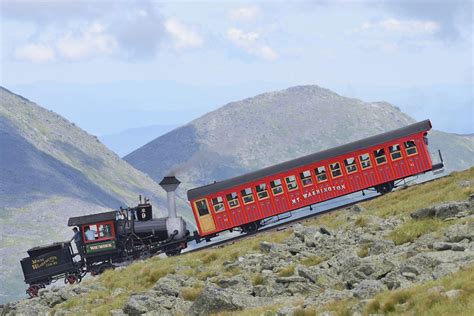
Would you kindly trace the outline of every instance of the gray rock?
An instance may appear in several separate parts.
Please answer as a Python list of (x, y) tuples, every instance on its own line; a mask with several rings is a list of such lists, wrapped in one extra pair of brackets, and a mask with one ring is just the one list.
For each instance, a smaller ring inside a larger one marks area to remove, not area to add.
[(403, 272), (402, 275), (408, 279), (411, 280), (415, 280), (417, 275), (415, 273), (409, 272)]
[(353, 295), (358, 298), (362, 299), (366, 299), (371, 297), (380, 292), (386, 289), (386, 288), (382, 282), (375, 280), (364, 280), (358, 284), (353, 290)]
[(320, 233), (326, 235), (332, 235), (331, 231), (328, 229), (322, 226), (319, 229)]
[(318, 278), (318, 274), (314, 271), (313, 270), (301, 265), (298, 265), (295, 269), (296, 274), (300, 276), (301, 277), (305, 278), (311, 282), (314, 283), (316, 283)]
[(444, 293), (445, 289), (443, 286), (434, 286), (436, 287), (429, 288), (427, 291), (427, 293), (431, 294), (435, 294), (440, 295), (443, 293)]
[(369, 255), (376, 255), (389, 252), (395, 248), (395, 245), (393, 241), (389, 240), (381, 239), (382, 240), (377, 240), (373, 241), (369, 248)]
[(190, 308), (189, 313), (193, 315), (207, 315), (220, 312), (242, 310), (253, 306), (257, 306), (263, 302), (257, 298), (248, 295), (244, 295), (237, 291), (233, 291), (229, 289), (222, 289), (211, 283), (207, 286), (205, 288)]
[(184, 280), (182, 276), (174, 274), (168, 275), (159, 279), (155, 284), (153, 288), (157, 295), (169, 296), (178, 297), (180, 293), (180, 288), (185, 286)]
[(285, 284), (289, 283), (300, 282), (306, 282), (307, 280), (306, 278), (298, 276), (291, 276), (287, 277), (280, 277), (276, 278), (276, 282), (279, 283)]
[(166, 309), (162, 308), (160, 300), (156, 297), (148, 294), (134, 294), (129, 297), (123, 308), (124, 313), (132, 316), (144, 314), (151, 311), (159, 313), (162, 315), (171, 315), (172, 313)]
[(452, 248), (452, 244), (444, 242), (435, 242), (433, 245), (433, 249), (439, 251), (448, 250)]
[(454, 299), (458, 297), (463, 291), (458, 289), (455, 289), (445, 292), (446, 297), (451, 298), (449, 299)]
[(127, 316), (122, 309), (114, 309), (116, 310), (111, 310), (110, 313), (111, 316)]
[(464, 225), (458, 224), (453, 225), (449, 227), (445, 233), (445, 236), (448, 241), (453, 242), (459, 242), (465, 239), (472, 241), (474, 240), (474, 222), (470, 222), (470, 223)]
[(294, 315), (296, 308), (291, 306), (285, 306), (277, 311), (276, 315), (279, 316), (283, 316)]
[(273, 244), (265, 241), (262, 241), (260, 244), (260, 250), (265, 253), (269, 253), (271, 249)]
[(459, 213), (469, 210), (470, 204), (467, 200), (462, 202), (451, 202), (426, 208), (420, 209), (410, 214), (412, 218), (416, 219), (420, 219), (434, 217), (443, 219), (453, 217)]

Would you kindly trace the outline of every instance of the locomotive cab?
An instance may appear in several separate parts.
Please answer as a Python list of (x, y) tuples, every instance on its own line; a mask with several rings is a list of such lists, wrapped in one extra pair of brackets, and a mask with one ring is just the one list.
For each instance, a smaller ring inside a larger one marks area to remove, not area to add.
[(78, 227), (81, 237), (81, 241), (79, 245), (75, 244), (81, 249), (78, 249), (83, 259), (87, 261), (95, 261), (95, 257), (107, 255), (107, 256), (115, 254), (118, 252), (116, 241), (117, 241), (116, 232), (117, 228), (116, 225), (117, 221), (116, 220), (117, 212), (114, 211), (97, 214), (69, 218), (68, 226)]

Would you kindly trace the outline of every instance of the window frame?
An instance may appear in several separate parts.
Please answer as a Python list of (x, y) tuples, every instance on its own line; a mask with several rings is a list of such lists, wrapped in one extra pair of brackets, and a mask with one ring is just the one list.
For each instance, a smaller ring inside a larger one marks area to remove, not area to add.
[[(382, 147), (382, 148), (374, 150), (374, 154), (375, 162), (377, 166), (383, 165), (389, 162), (388, 161), (385, 150), (386, 149)], [(377, 157), (375, 152), (381, 150), (383, 150), (383, 155), (382, 155), (378, 157)], [(384, 157), (385, 161), (381, 163), (378, 162), (378, 158), (381, 158)]]
[[(321, 165), (321, 166), (314, 168), (317, 183), (323, 183), (328, 181), (328, 175), (327, 170), (325, 165)], [(319, 180), (319, 176), (321, 175), (324, 174), (325, 178), (324, 180)], [(324, 172), (319, 173), (319, 168), (323, 168), (324, 170)]]
[[(283, 184), (281, 180), (282, 179), (276, 179), (271, 181), (270, 180), (270, 185), (273, 196), (278, 196), (284, 194)], [(273, 183), (278, 180), (279, 182), (280, 180), (280, 184), (274, 187), (273, 187), (272, 183)], [(281, 192), (280, 192), (276, 194), (275, 194), (274, 190), (278, 188), (282, 189), (281, 190)]]
[[(351, 174), (356, 173), (358, 172), (357, 161), (356, 157), (352, 157), (344, 159), (344, 164), (347, 174)], [(353, 159), (353, 163), (351, 164), (346, 164), (346, 161), (349, 159)], [(356, 169), (352, 171), (347, 170), (349, 169), (347, 168), (350, 167), (352, 166)]]
[[(257, 195), (257, 198), (259, 201), (264, 200), (269, 198), (269, 194), (268, 190), (267, 185), (266, 183), (262, 183), (262, 184), (255, 186), (255, 191)], [(266, 186), (265, 187), (262, 191), (258, 191), (258, 189), (256, 189), (262, 185)], [(266, 197), (261, 198), (259, 194), (265, 191)]]
[[(401, 147), (400, 144), (389, 145), (389, 152), (391, 160), (392, 161), (397, 161), (403, 159), (403, 155), (401, 151)], [(392, 152), (392, 148), (395, 146), (398, 146), (398, 150)], [(393, 155), (396, 154), (397, 153), (401, 156), (398, 158), (393, 158)]]
[[(403, 145), (405, 152), (408, 157), (417, 155), (418, 153), (418, 149), (416, 143), (414, 139), (410, 139), (410, 140), (405, 141), (404, 140)], [(410, 147), (406, 147), (406, 143), (408, 143), (409, 142), (413, 142), (414, 146)], [(413, 148), (415, 149), (415, 153), (410, 154), (409, 155), (408, 150), (411, 149)]]
[[(245, 205), (251, 204), (255, 202), (255, 200), (252, 189), (251, 187), (247, 188), (243, 188), (245, 189), (241, 190), (241, 195), (244, 206)], [(245, 198), (250, 196), (252, 200), (253, 201), (247, 202), (245, 200)], [(250, 194), (245, 194), (245, 196), (242, 192), (244, 192), (248, 189), (250, 189)]]
[[(225, 195), (227, 204), (229, 208), (230, 209), (234, 209), (240, 207), (240, 203), (238, 193), (236, 192), (232, 192)], [(233, 206), (230, 205), (231, 200), (232, 201), (237, 201), (237, 205)], [(227, 196), (234, 194), (235, 194), (235, 198), (232, 198), (230, 201)]]
[[(211, 202), (213, 209), (215, 213), (220, 213), (225, 211), (224, 198), (223, 200), (222, 196), (217, 196), (213, 198), (211, 198)], [(217, 210), (215, 206), (220, 204), (222, 207), (222, 209), (221, 210)], [(214, 203), (214, 199), (218, 200), (216, 199), (220, 198), (222, 201), (215, 204)]]
[[(204, 197), (204, 199), (197, 200), (193, 203), (195, 206), (198, 216), (201, 217), (206, 216), (211, 214), (211, 212), (208, 201)], [(202, 202), (200, 201), (204, 201), (206, 204), (208, 210), (208, 214), (201, 215), (199, 211), (199, 209), (197, 205), (198, 202)]]
[[(309, 168), (308, 170), (304, 170), (304, 171), (299, 173), (300, 177), (300, 181), (301, 181), (303, 187), (306, 187), (314, 185), (312, 176), (311, 171)], [(308, 178), (310, 182), (309, 184), (305, 184), (305, 180), (307, 180)], [(306, 172), (310, 173), (309, 174), (309, 176), (305, 177), (304, 174)]]
[[(372, 164), (371, 157), (369, 153), (366, 153), (358, 155), (359, 157), (359, 161), (361, 169), (364, 170), (369, 169), (373, 167)], [(369, 166), (364, 167), (363, 162), (368, 162), (369, 164)], [(367, 159), (363, 160), (361, 157), (365, 155), (367, 155)]]
[[(82, 239), (84, 244), (100, 242), (111, 240), (115, 240), (115, 232), (114, 221), (102, 221), (104, 222), (99, 222), (81, 225), (80, 229), (81, 227)], [(92, 227), (90, 226), (95, 226), (95, 230), (97, 234), (98, 238), (93, 240), (88, 240), (86, 239), (85, 230), (84, 230), (86, 226)], [(100, 233), (99, 226), (101, 225), (110, 225), (111, 227), (111, 236), (105, 237), (100, 237)]]
[[(285, 177), (285, 182), (288, 192), (291, 192), (299, 189), (299, 187), (296, 176), (294, 175), (290, 175)], [(295, 186), (296, 187), (291, 188), (291, 190), (289, 186), (291, 182), (292, 183), (294, 182)], [(293, 177), (295, 181), (291, 181), (289, 183), (288, 179), (290, 178)]]
[[(341, 164), (337, 161), (336, 162), (329, 164), (329, 165), (331, 176), (332, 179), (336, 179), (339, 178), (343, 176), (343, 173), (341, 168)], [(340, 175), (336, 176), (334, 176), (333, 172), (335, 171), (339, 171), (340, 173)], [(339, 164), (339, 168), (335, 169), (332, 169), (332, 166), (337, 164), (338, 166)]]

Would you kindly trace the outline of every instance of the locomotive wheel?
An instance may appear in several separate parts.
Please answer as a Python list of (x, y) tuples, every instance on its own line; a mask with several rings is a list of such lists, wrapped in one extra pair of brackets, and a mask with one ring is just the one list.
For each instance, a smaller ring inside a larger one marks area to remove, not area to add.
[(181, 253), (181, 249), (179, 248), (174, 248), (176, 249), (171, 249), (167, 251), (165, 251), (166, 256), (170, 257), (172, 256), (176, 256), (180, 254)]
[(77, 276), (74, 274), (68, 274), (65, 279), (65, 281), (66, 285), (68, 283), (72, 285), (73, 284), (77, 282), (78, 283), (79, 283), (78, 280)]
[(244, 225), (241, 227), (244, 233), (245, 232), (247, 234), (252, 234), (257, 232), (260, 226), (258, 221), (250, 223)]
[(37, 297), (38, 296), (39, 288), (40, 290), (40, 285), (39, 285), (33, 284), (35, 285), (31, 285), (26, 291), (26, 292), (30, 297), (31, 298)]
[(384, 194), (388, 193), (392, 191), (394, 187), (394, 183), (392, 182), (386, 182), (388, 183), (384, 183), (377, 186), (376, 190), (383, 195)]

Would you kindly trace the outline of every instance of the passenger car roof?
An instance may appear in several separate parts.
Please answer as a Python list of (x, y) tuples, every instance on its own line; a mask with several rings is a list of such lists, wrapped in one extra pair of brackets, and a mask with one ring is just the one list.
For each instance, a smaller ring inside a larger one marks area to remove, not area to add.
[(106, 221), (115, 220), (116, 218), (116, 211), (109, 211), (111, 212), (106, 212), (88, 215), (76, 217), (73, 217), (69, 218), (68, 222), (68, 226), (76, 226), (85, 224), (89, 224)]
[(430, 130), (432, 126), (430, 120), (425, 120), (404, 127), (363, 139), (343, 145), (322, 151), (281, 163), (239, 176), (197, 188), (192, 189), (187, 192), (187, 196), (189, 201), (217, 192), (224, 190), (263, 178), (314, 163), (327, 159), (381, 144), (387, 142), (400, 138), (416, 134), (421, 132)]

